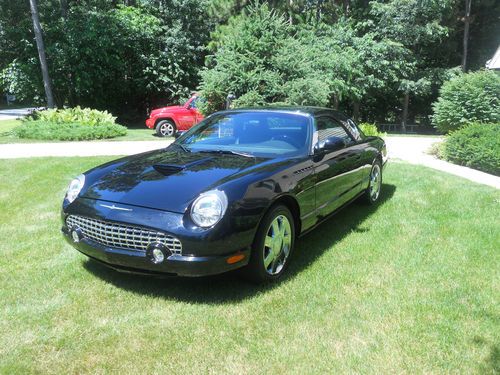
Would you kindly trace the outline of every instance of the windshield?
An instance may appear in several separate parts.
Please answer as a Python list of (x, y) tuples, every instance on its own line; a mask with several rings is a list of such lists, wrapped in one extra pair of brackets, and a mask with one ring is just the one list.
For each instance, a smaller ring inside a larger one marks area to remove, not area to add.
[(309, 117), (299, 114), (265, 111), (260, 112), (236, 112), (215, 114), (191, 129), (178, 139), (175, 143), (183, 146), (190, 151), (229, 151), (261, 156), (278, 156), (282, 155), (293, 156), (304, 154), (308, 152), (310, 122)]

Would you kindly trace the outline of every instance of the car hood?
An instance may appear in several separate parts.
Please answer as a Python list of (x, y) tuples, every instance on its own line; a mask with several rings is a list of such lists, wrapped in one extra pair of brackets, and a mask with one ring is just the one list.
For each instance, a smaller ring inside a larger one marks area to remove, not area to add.
[(162, 149), (125, 158), (100, 166), (86, 173), (86, 183), (81, 193), (82, 197), (182, 213), (186, 208), (200, 193), (211, 189), (240, 175), (242, 171), (250, 169), (269, 160), (264, 158), (251, 158), (235, 155), (177, 151), (170, 151), (166, 149)]
[(183, 108), (184, 107), (179, 105), (176, 105), (172, 106), (168, 106), (156, 109), (155, 108), (152, 112), (151, 110), (151, 116), (158, 115), (156, 114), (163, 113), (178, 110)]

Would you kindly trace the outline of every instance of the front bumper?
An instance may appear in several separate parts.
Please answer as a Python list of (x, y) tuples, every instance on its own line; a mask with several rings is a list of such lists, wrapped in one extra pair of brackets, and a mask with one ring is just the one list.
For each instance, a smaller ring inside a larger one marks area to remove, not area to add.
[(156, 119), (154, 118), (148, 118), (145, 123), (147, 127), (152, 129), (153, 127), (154, 129), (155, 121)]
[[(78, 242), (74, 242), (67, 228), (63, 227), (62, 232), (67, 242), (80, 252), (89, 257), (105, 265), (118, 271), (131, 273), (146, 274), (164, 274), (174, 276), (189, 276), (191, 277), (213, 275), (233, 270), (241, 267), (247, 264), (250, 254), (250, 249), (244, 249), (240, 251), (226, 255), (202, 256), (187, 256), (174, 254), (166, 256), (165, 260), (161, 263), (156, 264), (152, 262), (145, 252), (118, 249), (107, 247), (88, 239), (84, 238)], [(236, 254), (241, 254), (245, 257), (240, 261), (232, 264), (227, 263), (228, 258)]]
[[(62, 232), (67, 242), (80, 252), (107, 265), (120, 271), (140, 273), (156, 274), (160, 273), (183, 276), (201, 276), (217, 274), (233, 270), (244, 266), (248, 263), (254, 232), (250, 229), (242, 231), (230, 226), (232, 220), (227, 223), (222, 222), (216, 229), (204, 230), (189, 227), (183, 219), (183, 215), (164, 211), (120, 204), (121, 211), (110, 209), (109, 202), (83, 198), (77, 198), (74, 202), (68, 205), (64, 205), (61, 213), (62, 225)], [(90, 218), (136, 226), (157, 230), (177, 238), (182, 244), (182, 253), (174, 253), (164, 248), (165, 259), (159, 263), (154, 263), (148, 250), (132, 250), (114, 247), (111, 243), (104, 243), (85, 236), (84, 232), (76, 242), (70, 232), (76, 227), (67, 225), (66, 220), (69, 215), (78, 215)], [(236, 255), (243, 255), (242, 259), (232, 263), (227, 260)]]

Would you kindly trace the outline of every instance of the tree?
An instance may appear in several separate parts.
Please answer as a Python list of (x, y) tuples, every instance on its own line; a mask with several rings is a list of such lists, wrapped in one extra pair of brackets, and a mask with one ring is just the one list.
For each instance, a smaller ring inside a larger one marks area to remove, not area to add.
[(500, 76), (492, 71), (483, 70), (477, 72), (462, 74), (444, 83), (440, 90), (440, 95), (437, 101), (433, 105), (434, 114), (432, 118), (434, 125), (443, 133), (451, 132), (471, 123), (500, 123)]
[(47, 102), (47, 107), (52, 108), (54, 107), (54, 100), (52, 90), (51, 82), (46, 58), (44, 42), (43, 41), (42, 28), (41, 28), (36, 0), (30, 0), (30, 5), (32, 17), (35, 36), (36, 42), (42, 74), (44, 86)]
[(470, 18), (471, 16), (471, 6), (472, 0), (465, 0), (465, 7), (464, 26), (463, 45), (462, 64), (461, 64), (463, 73), (464, 72), (466, 72), (467, 64), (468, 43), (469, 39)]

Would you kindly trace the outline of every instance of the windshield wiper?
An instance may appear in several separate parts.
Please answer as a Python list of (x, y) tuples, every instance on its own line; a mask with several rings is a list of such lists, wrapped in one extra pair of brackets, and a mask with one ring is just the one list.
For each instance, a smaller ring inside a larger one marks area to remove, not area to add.
[(255, 156), (251, 154), (243, 152), (236, 151), (230, 150), (225, 150), (220, 149), (216, 150), (202, 150), (198, 152), (203, 153), (210, 153), (225, 154), (236, 155), (245, 157), (250, 158), (254, 158)]
[(191, 153), (190, 152), (192, 151), (183, 145), (179, 143), (173, 143), (168, 146), (172, 146), (172, 145), (176, 146), (180, 148), (185, 152)]

